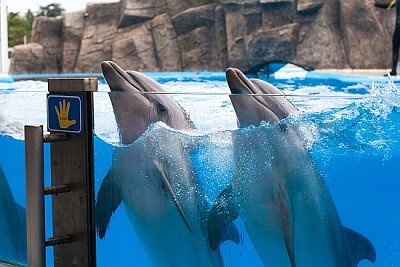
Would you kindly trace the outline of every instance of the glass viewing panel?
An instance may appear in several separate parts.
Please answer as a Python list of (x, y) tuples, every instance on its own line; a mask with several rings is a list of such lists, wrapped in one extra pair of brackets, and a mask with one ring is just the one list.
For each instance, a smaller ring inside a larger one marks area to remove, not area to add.
[[(110, 93), (107, 84), (100, 86), (100, 92), (95, 95), (95, 141), (97, 248), (97, 264), (103, 266), (290, 266), (291, 262), (304, 266), (396, 266), (399, 260), (398, 250), (400, 237), (399, 192), (400, 155), (399, 92), (395, 84), (386, 80), (382, 85), (369, 83), (313, 80), (270, 80), (274, 85), (284, 92), (295, 107), (286, 118), (270, 123), (266, 121), (269, 115), (260, 118), (258, 114), (280, 96), (231, 96), (226, 80), (158, 80), (170, 94)], [(180, 116), (183, 108), (195, 127)]]
[[(400, 189), (400, 93), (397, 85), (387, 80), (378, 85), (369, 82), (328, 79), (273, 79), (267, 80), (285, 93), (297, 111), (280, 96), (231, 96), (224, 74), (200, 78), (162, 77), (152, 76), (170, 93), (111, 93), (108, 85), (101, 80), (98, 92), (94, 94), (95, 134), (95, 165), (97, 266), (290, 266), (290, 262), (306, 266), (352, 266), (359, 261), (358, 266), (397, 266), (399, 261)], [(26, 265), (25, 188), (23, 125), (42, 124), (46, 130), (46, 82), (26, 82), (0, 83), (0, 234), (0, 262)], [(46, 196), (46, 236), (51, 236), (51, 198)], [(49, 185), (49, 147), (45, 144), (45, 180)], [(279, 99), (288, 105), (277, 115), (272, 99)], [(53, 265), (52, 250), (47, 248), (47, 266)], [(267, 105), (277, 116), (268, 123), (272, 115), (265, 115)]]

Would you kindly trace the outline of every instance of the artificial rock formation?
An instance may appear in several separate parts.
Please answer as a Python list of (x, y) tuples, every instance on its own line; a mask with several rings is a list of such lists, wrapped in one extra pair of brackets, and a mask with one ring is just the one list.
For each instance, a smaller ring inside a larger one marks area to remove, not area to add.
[(31, 44), (14, 47), (11, 59), (10, 73), (100, 72), (100, 65), (103, 60), (112, 60), (124, 68), (140, 71), (199, 71), (203, 70), (218, 71), (224, 70), (228, 67), (236, 67), (246, 72), (256, 71), (272, 62), (289, 62), (308, 69), (321, 68), (389, 68), (391, 59), (391, 37), (394, 27), (395, 11), (374, 8), (366, 9), (362, 3), (349, 0), (146, 0), (122, 0), (118, 3), (89, 4), (84, 11), (64, 14), (58, 18), (39, 17), (34, 22)]

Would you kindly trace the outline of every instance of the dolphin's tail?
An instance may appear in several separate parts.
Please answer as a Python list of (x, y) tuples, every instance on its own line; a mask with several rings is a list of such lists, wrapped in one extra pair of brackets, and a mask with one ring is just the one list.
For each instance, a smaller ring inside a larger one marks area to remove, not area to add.
[(344, 226), (343, 226), (348, 245), (353, 256), (353, 260), (355, 264), (356, 267), (360, 261), (364, 259), (366, 259), (373, 263), (376, 261), (376, 253), (375, 249), (373, 245), (367, 238), (355, 231), (351, 229)]
[(122, 201), (122, 197), (120, 189), (114, 182), (111, 170), (109, 170), (100, 187), (97, 197), (96, 205), (95, 210), (95, 216), (96, 226), (100, 239), (104, 238), (110, 220), (112, 215), (116, 210)]

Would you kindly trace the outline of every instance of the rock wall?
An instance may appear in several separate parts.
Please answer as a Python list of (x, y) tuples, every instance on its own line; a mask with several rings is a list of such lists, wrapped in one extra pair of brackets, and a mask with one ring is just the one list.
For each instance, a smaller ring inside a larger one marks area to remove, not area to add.
[(100, 72), (100, 63), (104, 60), (112, 60), (124, 68), (140, 71), (199, 71), (203, 70), (216, 71), (224, 70), (228, 67), (236, 67), (246, 72), (255, 71), (271, 62), (289, 62), (308, 69), (321, 68), (389, 68), (391, 64), (391, 36), (394, 29), (395, 11), (375, 8), (367, 9), (363, 6), (363, 1), (339, 0), (145, 0), (122, 0), (118, 3), (89, 4), (84, 11), (64, 14), (57, 18), (38, 17), (34, 23), (31, 43), (15, 47), (11, 57), (10, 73)]

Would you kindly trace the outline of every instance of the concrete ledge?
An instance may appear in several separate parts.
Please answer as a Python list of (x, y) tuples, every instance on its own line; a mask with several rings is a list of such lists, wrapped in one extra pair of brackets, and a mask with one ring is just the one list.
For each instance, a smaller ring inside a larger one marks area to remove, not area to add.
[(314, 71), (330, 73), (343, 74), (353, 75), (362, 76), (382, 76), (389, 73), (392, 70), (388, 69), (317, 69)]

